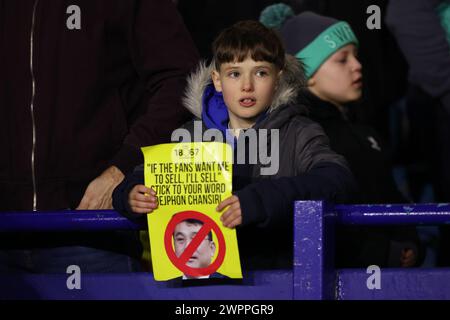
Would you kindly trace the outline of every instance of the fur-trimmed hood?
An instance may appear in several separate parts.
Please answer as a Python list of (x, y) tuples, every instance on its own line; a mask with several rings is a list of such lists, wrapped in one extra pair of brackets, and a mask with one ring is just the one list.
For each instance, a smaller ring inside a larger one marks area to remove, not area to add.
[[(290, 104), (295, 102), (300, 89), (306, 86), (305, 76), (303, 67), (299, 61), (294, 57), (290, 55), (286, 55), (285, 64), (277, 90), (275, 94), (273, 102), (267, 112), (270, 113), (277, 109), (280, 105)], [(212, 84), (211, 73), (214, 69), (214, 62), (207, 66), (205, 62), (201, 62), (198, 67), (197, 70), (190, 75), (187, 80), (187, 85), (183, 99), (183, 105), (196, 117), (201, 119), (202, 117), (203, 104), (209, 102), (205, 101), (204, 92)]]

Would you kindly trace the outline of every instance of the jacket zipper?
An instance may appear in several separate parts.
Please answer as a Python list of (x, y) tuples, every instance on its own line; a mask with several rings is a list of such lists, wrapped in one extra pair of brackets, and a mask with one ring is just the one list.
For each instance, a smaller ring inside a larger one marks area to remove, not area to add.
[(32, 177), (33, 191), (33, 211), (37, 211), (37, 190), (36, 185), (35, 162), (35, 158), (36, 136), (36, 131), (34, 111), (34, 107), (35, 93), (36, 83), (34, 75), (33, 57), (34, 41), (35, 16), (36, 12), (36, 8), (39, 0), (35, 0), (33, 9), (32, 22), (30, 36), (30, 67), (32, 82), (32, 94), (30, 108), (32, 124), (32, 139), (31, 162)]

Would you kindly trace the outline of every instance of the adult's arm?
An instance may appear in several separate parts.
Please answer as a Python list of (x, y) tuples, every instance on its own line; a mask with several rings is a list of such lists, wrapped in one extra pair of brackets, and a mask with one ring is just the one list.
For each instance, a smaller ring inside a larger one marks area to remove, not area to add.
[(145, 85), (148, 102), (145, 112), (133, 122), (121, 148), (113, 158), (110, 164), (117, 167), (125, 174), (138, 164), (144, 161), (139, 147), (169, 142), (173, 130), (179, 127), (188, 120), (189, 114), (181, 103), (181, 98), (185, 85), (185, 80), (188, 73), (198, 61), (198, 53), (186, 28), (172, 1), (166, 0), (152, 0), (150, 1), (135, 1), (134, 16), (134, 24), (130, 30), (129, 45), (134, 66), (139, 77)]
[(90, 183), (77, 209), (108, 209), (112, 207), (111, 199), (113, 190), (128, 172), (136, 165), (144, 161), (139, 147), (158, 144), (170, 141), (172, 131), (187, 121), (189, 114), (182, 104), (181, 99), (185, 84), (185, 79), (188, 73), (198, 60), (198, 55), (190, 36), (172, 2), (168, 0), (153, 0), (149, 1), (134, 1), (133, 21), (129, 28), (129, 45), (131, 58), (141, 82), (145, 84), (145, 98), (149, 99), (145, 110), (132, 124), (122, 146), (110, 161), (110, 167)]

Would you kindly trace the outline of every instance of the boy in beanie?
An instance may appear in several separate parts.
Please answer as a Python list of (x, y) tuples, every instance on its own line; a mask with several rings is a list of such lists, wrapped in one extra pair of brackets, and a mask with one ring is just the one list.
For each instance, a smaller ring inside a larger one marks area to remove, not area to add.
[[(301, 68), (296, 59), (286, 57), (281, 41), (275, 32), (254, 21), (245, 21), (236, 24), (222, 32), (213, 44), (214, 59), (210, 66), (201, 65), (196, 73), (189, 78), (184, 105), (198, 118), (183, 127), (194, 136), (195, 121), (199, 121), (201, 130), (216, 129), (228, 143), (234, 147), (243, 143), (247, 161), (243, 163), (236, 160), (239, 152), (235, 147), (233, 169), (233, 187), (234, 195), (218, 204), (217, 210), (222, 213), (221, 219), (224, 226), (237, 229), (242, 264), (245, 269), (264, 268), (292, 268), (293, 220), (293, 204), (295, 200), (320, 199), (336, 202), (347, 202), (354, 187), (352, 176), (343, 157), (330, 150), (327, 138), (320, 126), (303, 116), (304, 108), (291, 104), (296, 99), (298, 88), (292, 81), (292, 75), (302, 78)], [(117, 188), (114, 194), (114, 205), (117, 210), (129, 215), (149, 213), (158, 206), (155, 192), (143, 185), (143, 170), (141, 166)], [(256, 164), (249, 163), (250, 136), (253, 131), (258, 140), (255, 144), (260, 146), (261, 131), (270, 133), (276, 130), (279, 139), (274, 141), (269, 135), (263, 147), (273, 152), (279, 150), (279, 163), (278, 170), (267, 175), (261, 173), (262, 163), (258, 160)]]
[[(269, 21), (278, 27), (288, 53), (298, 58), (305, 66), (307, 82), (307, 88), (298, 97), (308, 105), (309, 117), (320, 124), (330, 139), (330, 145), (332, 149), (346, 158), (355, 176), (360, 188), (360, 199), (353, 203), (402, 203), (407, 202), (395, 186), (385, 151), (377, 133), (370, 127), (351, 123), (347, 117), (347, 108), (350, 103), (358, 101), (362, 94), (362, 67), (358, 60), (358, 41), (350, 26), (346, 22), (323, 16), (310, 12), (304, 12), (296, 16), (291, 13), (280, 15), (280, 10), (284, 5), (276, 7), (268, 7), (262, 14), (261, 20)], [(337, 229), (336, 261), (337, 267), (362, 267), (374, 264), (381, 266), (414, 266), (417, 262), (418, 238), (414, 228), (351, 228)], [(276, 23), (271, 18), (277, 16)], [(285, 8), (282, 12), (289, 12)]]

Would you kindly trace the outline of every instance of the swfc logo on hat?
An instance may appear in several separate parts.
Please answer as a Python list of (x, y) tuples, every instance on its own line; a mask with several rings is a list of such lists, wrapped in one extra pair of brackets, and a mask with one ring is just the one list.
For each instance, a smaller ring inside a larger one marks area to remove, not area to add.
[(282, 38), (286, 48), (286, 52), (300, 59), (304, 65), (306, 76), (309, 79), (330, 56), (344, 46), (350, 44), (354, 44), (358, 46), (358, 41), (353, 31), (348, 23), (307, 11), (295, 16), (292, 9), (288, 6), (284, 4), (277, 4), (266, 7), (262, 12), (259, 21), (268, 27), (278, 29)]
[(352, 43), (358, 45), (358, 40), (347, 22), (341, 21), (331, 26), (314, 39), (311, 43), (297, 53), (295, 56), (301, 60), (305, 65), (307, 79), (310, 78), (325, 61), (335, 52), (344, 46)]

